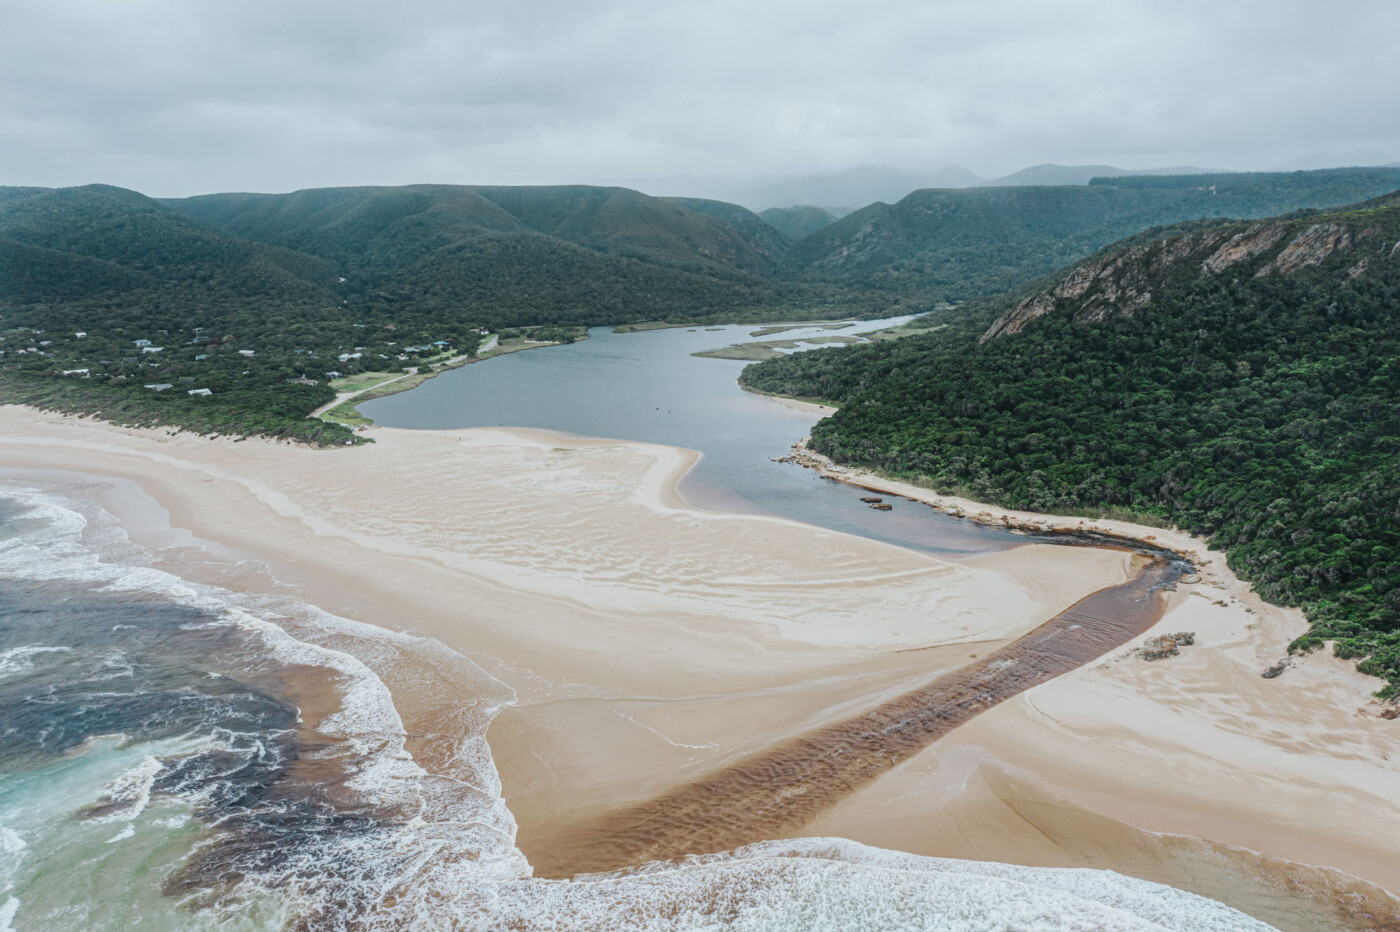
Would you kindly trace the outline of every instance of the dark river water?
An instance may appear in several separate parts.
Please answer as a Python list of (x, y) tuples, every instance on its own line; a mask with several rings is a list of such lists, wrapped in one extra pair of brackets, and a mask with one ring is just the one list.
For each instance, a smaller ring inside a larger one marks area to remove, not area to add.
[(1025, 543), (1025, 538), (943, 515), (922, 504), (895, 499), (892, 512), (874, 511), (858, 500), (862, 492), (792, 464), (773, 462), (808, 432), (820, 417), (741, 390), (736, 381), (746, 362), (691, 356), (695, 352), (747, 341), (853, 334), (881, 329), (909, 318), (865, 322), (837, 331), (804, 328), (754, 339), (755, 324), (693, 329), (678, 328), (618, 334), (610, 328), (593, 328), (586, 341), (505, 355), (444, 373), (411, 391), (366, 402), (359, 410), (383, 426), (413, 429), (441, 429), (500, 426), (542, 428), (587, 436), (658, 443), (698, 450), (704, 456), (680, 488), (688, 500), (703, 507), (762, 512), (925, 551), (948, 554), (1002, 550)]

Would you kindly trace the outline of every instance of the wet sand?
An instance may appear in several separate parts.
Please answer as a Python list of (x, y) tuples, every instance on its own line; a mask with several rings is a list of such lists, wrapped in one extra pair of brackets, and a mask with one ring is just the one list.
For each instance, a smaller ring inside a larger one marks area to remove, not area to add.
[[(673, 491), (695, 455), (672, 448), (562, 437), (538, 431), (374, 431), (375, 444), (352, 450), (317, 451), (260, 441), (231, 442), (132, 430), (14, 408), (0, 408), (0, 469), (60, 469), (130, 481), (166, 512), (140, 531), (176, 573), (235, 588), (296, 596), (350, 618), (429, 635), (468, 655), (505, 686), (478, 686), (515, 700), (494, 718), (489, 742), (526, 856), (537, 855), (557, 828), (630, 808), (791, 740), (869, 710), (1013, 641), (1089, 594), (1131, 576), (1124, 553), (1040, 545), (954, 562), (771, 518), (703, 512), (687, 507)], [(1305, 627), (1299, 613), (1262, 604), (1196, 541), (1205, 568), (1201, 583), (1180, 586), (1153, 632), (1195, 630), (1198, 643), (1169, 660), (1145, 664), (1124, 647), (984, 712), (844, 798), (799, 830), (913, 852), (1034, 863), (1128, 865), (1141, 831), (1196, 836), (1279, 859), (1338, 868), (1392, 889), (1400, 889), (1400, 725), (1376, 718), (1375, 681), (1322, 654), (1302, 659), (1276, 680), (1258, 676)], [(388, 682), (419, 749), (453, 727), (454, 703), (416, 683), (408, 657)], [(1046, 806), (1076, 815), (1047, 835)]]
[(1162, 614), (1161, 588), (1172, 585), (1183, 569), (1162, 559), (1142, 559), (1133, 580), (1091, 594), (1017, 640), (868, 711), (788, 741), (643, 804), (580, 825), (563, 827), (548, 843), (536, 846), (535, 868), (541, 875), (559, 877), (638, 866), (650, 861), (720, 852), (802, 831), (818, 815), (978, 715), (1024, 691), (1078, 667), (1150, 628)]

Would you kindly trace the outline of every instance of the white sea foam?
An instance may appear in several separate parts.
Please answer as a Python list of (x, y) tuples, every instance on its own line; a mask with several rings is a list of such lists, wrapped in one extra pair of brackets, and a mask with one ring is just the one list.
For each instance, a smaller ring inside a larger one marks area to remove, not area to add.
[(51, 653), (64, 653), (71, 652), (71, 648), (36, 645), (27, 645), (0, 651), (0, 678), (26, 672), (32, 669), (34, 665), (34, 658), (40, 655)]
[(115, 822), (130, 822), (138, 817), (146, 808), (156, 779), (164, 769), (164, 763), (152, 756), (148, 756), (135, 766), (107, 783), (100, 791), (100, 799), (103, 809), (102, 813), (91, 817), (90, 821), (98, 823)]
[(130, 838), (135, 835), (135, 826), (128, 822), (118, 833), (107, 840), (105, 844), (113, 844)]
[[(514, 843), (515, 823), (506, 807), (484, 732), (508, 693), (467, 660), (441, 644), (356, 623), (313, 608), (192, 584), (137, 560), (104, 559), (103, 554), (131, 552), (111, 522), (88, 522), (76, 504), (35, 489), (16, 496), (46, 530), (0, 541), (0, 577), (84, 581), (110, 589), (153, 592), (257, 636), (280, 663), (312, 665), (333, 671), (343, 702), (319, 728), (342, 742), (334, 752), (353, 774), (347, 785), (365, 801), (406, 813), (371, 832), (325, 833), (289, 848), (275, 866), (249, 874), (234, 898), (272, 892), (311, 911), (354, 907), (362, 913), (351, 924), (370, 929), (402, 929), (531, 927), (558, 930), (875, 930), (1122, 930), (1132, 932), (1260, 932), (1268, 927), (1224, 906), (1174, 889), (1102, 871), (1032, 868), (918, 857), (831, 839), (767, 842), (733, 852), (569, 881), (536, 881)], [(388, 689), (374, 670), (422, 663), (426, 656), (441, 670), (456, 671), (445, 681), (494, 684), (484, 702), (461, 696), (456, 743), (430, 774), (407, 753), (405, 729)], [(126, 805), (103, 818), (126, 820), (121, 839), (147, 804), (160, 760), (151, 757), (107, 785), (107, 796)], [(8, 931), (20, 903), (12, 897), (0, 910), (0, 932)]]

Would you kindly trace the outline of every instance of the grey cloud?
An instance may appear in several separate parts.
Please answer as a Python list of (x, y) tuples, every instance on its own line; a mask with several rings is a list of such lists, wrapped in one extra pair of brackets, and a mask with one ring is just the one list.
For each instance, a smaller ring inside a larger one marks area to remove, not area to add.
[(0, 184), (68, 184), (102, 180), (160, 194), (370, 183), (619, 183), (643, 186), (663, 177), (719, 180), (806, 174), (872, 164), (925, 172), (956, 162), (988, 177), (1041, 161), (1100, 162), (1135, 168), (1174, 163), (1264, 169), (1346, 153), (1384, 153), (1400, 161), (1400, 65), (1386, 44), (1400, 29), (1400, 6), (1390, 2), (1203, 2), (988, 0), (980, 2), (810, 2), (453, 2), (414, 0), (394, 5), (258, 0), (198, 4), (168, 0), (10, 0), (0, 41)]

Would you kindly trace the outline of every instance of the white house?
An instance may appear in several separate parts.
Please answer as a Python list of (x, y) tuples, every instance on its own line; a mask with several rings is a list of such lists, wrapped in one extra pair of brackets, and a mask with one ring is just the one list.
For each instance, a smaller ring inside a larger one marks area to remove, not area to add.
[(163, 351), (163, 347), (147, 345), (141, 348), (142, 354), (151, 353), (158, 353)]
[(245, 349), (237, 352), (241, 355), (247, 357), (251, 357), (255, 355), (255, 350)]
[(186, 391), (188, 395), (197, 396), (205, 396), (212, 395), (212, 391), (207, 388), (198, 388)]
[(173, 388), (173, 383), (154, 383), (152, 384), (147, 384), (143, 387), (158, 392)]
[(138, 347), (146, 347), (151, 345), (152, 341), (145, 339), (139, 339), (132, 342)]

